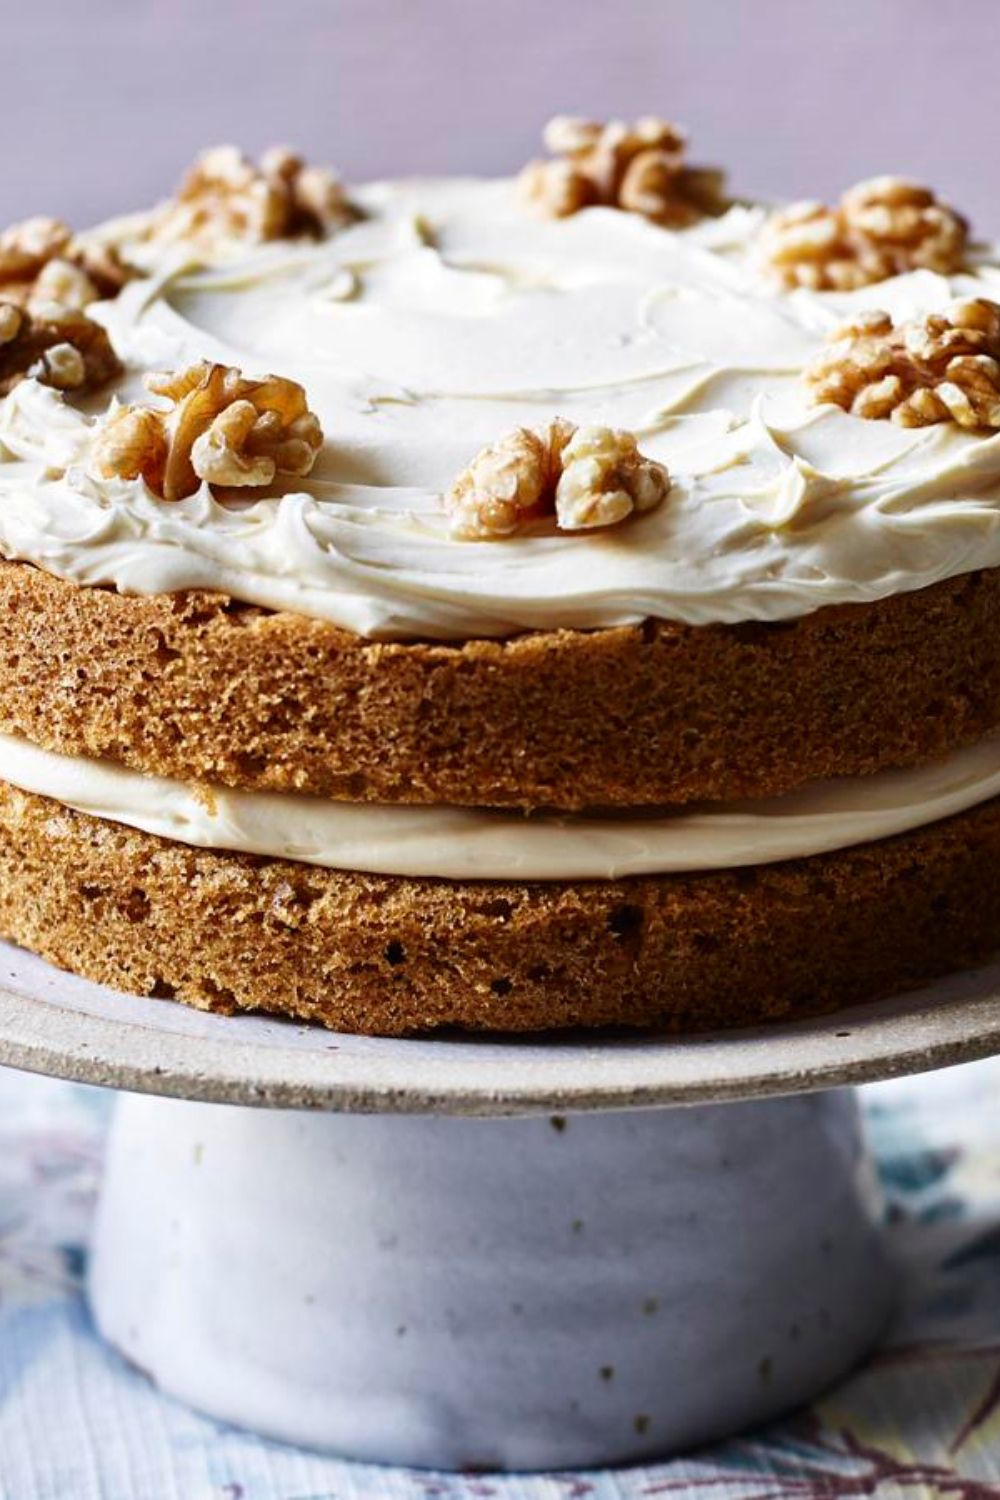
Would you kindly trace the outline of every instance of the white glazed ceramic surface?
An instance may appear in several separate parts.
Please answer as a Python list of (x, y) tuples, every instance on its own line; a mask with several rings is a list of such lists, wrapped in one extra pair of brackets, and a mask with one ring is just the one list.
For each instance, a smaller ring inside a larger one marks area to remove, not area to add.
[(852, 1095), (834, 1093), (743, 1105), (515, 1120), (369, 1118), (227, 1108), (125, 1096), (113, 1132), (94, 1252), (91, 1291), (98, 1324), (107, 1337), (167, 1390), (205, 1411), (267, 1434), (365, 1459), (446, 1467), (575, 1467), (658, 1455), (758, 1423), (812, 1396), (845, 1371), (874, 1342), (887, 1316), (889, 1279)]
[(1000, 1052), (1000, 964), (948, 979), (930, 988), (829, 1016), (741, 1031), (690, 1036), (595, 1033), (521, 1038), (457, 1036), (401, 1040), (342, 1035), (259, 1016), (226, 1017), (198, 1012), (176, 1003), (124, 995), (67, 974), (8, 944), (0, 943), (0, 1063), (103, 1085), (202, 1100), (296, 1108), (468, 1115), (519, 1114), (557, 1109), (624, 1109), (639, 1105), (694, 1104), (782, 1095), (917, 1072)]

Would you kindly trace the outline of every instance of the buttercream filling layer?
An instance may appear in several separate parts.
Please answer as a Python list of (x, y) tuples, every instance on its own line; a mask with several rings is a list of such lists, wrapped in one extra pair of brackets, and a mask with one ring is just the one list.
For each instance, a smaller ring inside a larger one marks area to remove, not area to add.
[[(0, 552), (84, 585), (113, 585), (129, 594), (216, 589), (248, 602), (317, 617), (375, 639), (499, 637), (521, 629), (594, 628), (660, 618), (695, 624), (797, 618), (826, 605), (868, 602), (1000, 562), (1000, 439), (962, 431), (950, 422), (914, 431), (811, 404), (800, 373), (834, 327), (864, 307), (886, 307), (897, 319), (942, 309), (957, 295), (1000, 296), (1000, 268), (985, 250), (957, 277), (916, 271), (850, 294), (776, 293), (754, 263), (762, 211), (745, 207), (677, 233), (630, 214), (595, 207), (561, 220), (540, 221), (522, 205), (511, 182), (419, 181), (374, 185), (358, 193), (368, 217), (322, 244), (234, 247), (231, 265), (198, 270), (174, 247), (114, 301), (93, 307), (128, 366), (117, 394), (134, 400), (145, 372), (211, 358), (259, 376), (273, 370), (303, 383), (328, 439), (312, 475), (252, 503), (204, 489), (178, 504), (163, 504), (139, 481), (100, 479), (86, 467), (90, 417), (28, 380), (0, 405)], [(451, 538), (441, 496), (478, 450), (515, 427), (555, 417), (633, 430), (643, 452), (669, 466), (672, 490), (657, 511), (604, 532), (562, 536), (547, 522), (502, 543)]]
[(281, 858), (337, 870), (467, 880), (564, 881), (730, 869), (816, 855), (904, 833), (961, 812), (1000, 794), (1000, 738), (991, 738), (931, 766), (813, 784), (783, 797), (753, 802), (708, 805), (659, 816), (565, 816), (429, 806), (414, 807), (344, 803), (299, 794), (238, 791), (200, 786), (132, 771), (114, 763), (56, 754), (16, 737), (0, 736), (0, 780), (78, 811), (188, 845)]

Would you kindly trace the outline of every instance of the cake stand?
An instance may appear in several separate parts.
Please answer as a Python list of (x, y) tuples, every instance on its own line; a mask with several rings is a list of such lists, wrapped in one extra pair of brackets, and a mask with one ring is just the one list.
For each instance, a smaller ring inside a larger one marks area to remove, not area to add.
[(94, 1239), (89, 1295), (102, 1334), (169, 1392), (205, 1412), (275, 1437), (362, 1459), (445, 1468), (567, 1468), (652, 1458), (757, 1424), (814, 1397), (843, 1374), (878, 1340), (892, 1308), (892, 1270), (882, 1238), (878, 1197), (851, 1084), (1000, 1053), (1000, 964), (890, 1001), (815, 1020), (696, 1038), (643, 1037), (395, 1040), (346, 1037), (257, 1017), (225, 1018), (108, 991), (0, 944), (0, 1062), (125, 1090), (116, 1109)]

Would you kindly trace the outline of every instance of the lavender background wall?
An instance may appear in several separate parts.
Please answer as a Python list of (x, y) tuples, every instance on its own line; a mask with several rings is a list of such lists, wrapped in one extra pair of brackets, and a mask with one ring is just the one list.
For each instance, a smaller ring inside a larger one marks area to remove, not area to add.
[(727, 165), (736, 190), (769, 194), (832, 194), (859, 177), (890, 169), (923, 178), (972, 216), (977, 227), (1000, 234), (999, 130), (1000, 3), (996, 0), (600, 0), (31, 0), (18, 6), (2, 0), (4, 149), (0, 167), (0, 223), (35, 212), (58, 212), (78, 225), (163, 195), (199, 146), (229, 139), (251, 150), (282, 140), (338, 165), (348, 178), (417, 171), (502, 171), (515, 168), (536, 149), (540, 125), (552, 112), (663, 113), (689, 126), (699, 159)]

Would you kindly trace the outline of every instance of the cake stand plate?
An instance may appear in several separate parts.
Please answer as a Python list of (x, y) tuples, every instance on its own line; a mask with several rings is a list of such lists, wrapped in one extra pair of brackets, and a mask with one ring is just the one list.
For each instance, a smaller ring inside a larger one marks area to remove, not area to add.
[(0, 942), (0, 1064), (109, 1087), (209, 1102), (363, 1113), (425, 1113), (474, 1116), (623, 1109), (771, 1098), (930, 1070), (1000, 1052), (1000, 962), (879, 1003), (811, 1019), (774, 1023), (765, 1027), (681, 1037), (648, 1033), (498, 1038), (451, 1035), (429, 1039), (388, 1039), (344, 1035), (258, 1016), (221, 1016), (195, 1011), (175, 1003), (126, 995), (64, 973), (11, 945)]
[(882, 1236), (879, 1200), (850, 1083), (1000, 1053), (1000, 965), (841, 1016), (713, 1036), (397, 1041), (340, 1036), (256, 1017), (222, 1018), (110, 992), (8, 947), (0, 948), (0, 1062), (125, 1089), (112, 1127), (91, 1259), (90, 1295), (103, 1335), (166, 1390), (206, 1412), (271, 1436), (363, 1459), (446, 1468), (571, 1468), (653, 1458), (763, 1422), (820, 1393), (876, 1342), (892, 1309), (893, 1275)]

